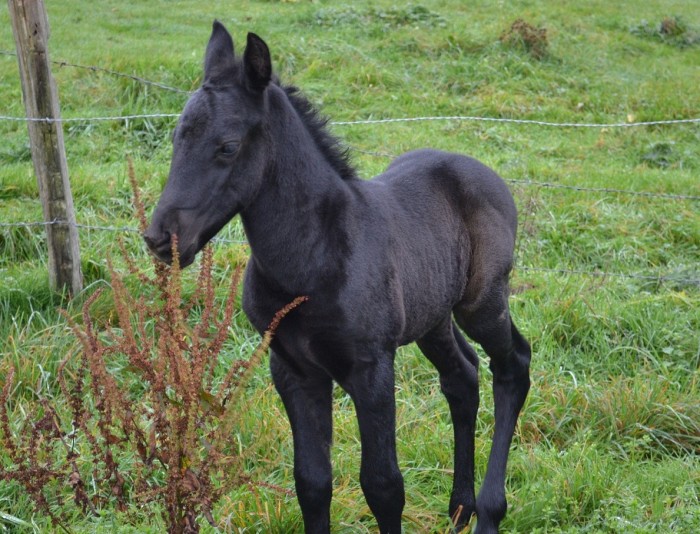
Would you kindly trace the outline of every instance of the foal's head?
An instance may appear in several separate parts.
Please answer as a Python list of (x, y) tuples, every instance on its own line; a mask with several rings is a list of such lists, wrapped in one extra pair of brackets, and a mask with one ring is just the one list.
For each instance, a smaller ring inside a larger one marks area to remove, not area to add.
[(169, 177), (144, 238), (151, 251), (164, 262), (171, 262), (171, 236), (177, 233), (180, 264), (185, 267), (192, 262), (196, 254), (227, 222), (250, 202), (261, 185), (270, 148), (265, 126), (265, 91), (271, 80), (271, 63), (269, 50), (264, 41), (254, 34), (248, 34), (246, 47), (242, 60), (235, 56), (232, 38), (222, 24), (216, 21), (206, 50), (203, 85), (189, 98), (173, 135), (173, 153)]

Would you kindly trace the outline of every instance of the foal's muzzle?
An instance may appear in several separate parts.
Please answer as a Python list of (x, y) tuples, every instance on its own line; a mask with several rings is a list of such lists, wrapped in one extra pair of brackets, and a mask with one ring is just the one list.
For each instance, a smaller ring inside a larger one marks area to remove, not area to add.
[(155, 257), (164, 262), (170, 264), (172, 260), (172, 251), (171, 234), (167, 231), (155, 233), (151, 225), (143, 234), (143, 238), (149, 250)]

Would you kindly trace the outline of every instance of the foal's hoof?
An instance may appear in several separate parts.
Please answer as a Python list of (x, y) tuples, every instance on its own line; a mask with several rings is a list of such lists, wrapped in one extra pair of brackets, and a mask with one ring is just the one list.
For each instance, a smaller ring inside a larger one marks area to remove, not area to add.
[(481, 527), (477, 518), (476, 528), (472, 531), (476, 534), (498, 534), (498, 527), (491, 523), (487, 523), (482, 520)]
[(460, 505), (450, 514), (451, 520), (453, 526), (452, 530), (452, 534), (458, 534), (464, 532), (466, 528), (470, 525), (476, 516), (473, 507), (470, 509)]
[(501, 495), (488, 500), (480, 496), (477, 500), (477, 515), (476, 526), (474, 530), (474, 534), (498, 534), (498, 528), (501, 521), (506, 516), (507, 506), (505, 496)]

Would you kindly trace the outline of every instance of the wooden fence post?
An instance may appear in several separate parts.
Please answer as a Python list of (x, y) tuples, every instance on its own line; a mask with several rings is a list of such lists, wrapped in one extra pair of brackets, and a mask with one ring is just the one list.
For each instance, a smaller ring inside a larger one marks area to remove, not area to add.
[[(66, 160), (57, 89), (51, 73), (47, 42), (49, 37), (49, 27), (43, 0), (8, 0), (19, 65), (33, 161), (46, 224), (48, 248), (49, 282), (52, 288), (59, 291), (68, 290), (73, 296), (83, 289), (78, 235)], [(31, 119), (54, 119), (49, 121), (39, 121)]]

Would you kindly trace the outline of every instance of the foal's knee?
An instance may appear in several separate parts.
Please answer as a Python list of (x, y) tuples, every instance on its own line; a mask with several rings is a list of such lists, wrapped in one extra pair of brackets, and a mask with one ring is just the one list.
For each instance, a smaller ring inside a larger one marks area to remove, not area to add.
[(402, 475), (398, 470), (390, 473), (381, 473), (377, 470), (366, 470), (362, 472), (360, 478), (361, 486), (365, 495), (368, 499), (380, 503), (384, 501), (398, 503), (403, 509), (404, 499), (404, 484)]

